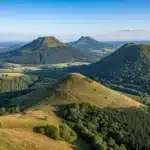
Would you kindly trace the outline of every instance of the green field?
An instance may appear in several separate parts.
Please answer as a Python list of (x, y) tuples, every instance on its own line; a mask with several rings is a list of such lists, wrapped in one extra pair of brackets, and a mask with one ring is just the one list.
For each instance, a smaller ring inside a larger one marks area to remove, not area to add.
[(27, 71), (34, 71), (46, 69), (60, 68), (64, 68), (74, 66), (78, 66), (87, 65), (90, 63), (86, 62), (75, 62), (71, 63), (64, 63), (50, 64), (46, 64), (34, 65), (30, 64), (32, 65), (27, 65), (17, 64), (9, 63), (5, 64), (5, 67), (0, 69), (0, 72), (3, 73), (7, 72), (8, 73), (21, 73)]

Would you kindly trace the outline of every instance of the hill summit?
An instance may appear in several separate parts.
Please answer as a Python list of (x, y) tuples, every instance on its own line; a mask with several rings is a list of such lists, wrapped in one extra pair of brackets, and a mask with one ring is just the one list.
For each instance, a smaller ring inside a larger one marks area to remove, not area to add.
[(69, 43), (68, 44), (73, 47), (76, 48), (83, 50), (99, 50), (103, 48), (109, 47), (111, 46), (105, 43), (100, 42), (96, 40), (91, 37), (87, 36), (83, 36), (81, 37), (77, 40), (77, 41)]
[[(25, 102), (28, 106), (31, 102), (36, 101), (35, 105), (37, 105), (37, 101), (39, 105), (44, 104), (61, 105), (73, 103), (81, 103), (83, 102), (93, 104), (102, 107), (112, 107), (116, 108), (121, 107), (137, 107), (142, 105), (142, 104), (118, 92), (112, 90), (104, 86), (103, 85), (92, 80), (87, 77), (77, 73), (71, 73), (63, 77), (55, 83), (50, 87), (41, 92), (42, 91), (35, 91), (26, 97), (27, 96), (19, 98), (25, 105)], [(43, 97), (39, 98), (38, 94), (43, 95)], [(16, 100), (17, 103), (20, 100)], [(37, 98), (39, 100), (34, 100)]]
[(92, 37), (88, 36), (82, 36), (75, 42), (83, 42), (83, 41), (87, 42), (93, 40), (95, 41)]
[(73, 48), (68, 45), (67, 44), (60, 41), (54, 37), (50, 36), (51, 37), (40, 37), (25, 45), (16, 50), (2, 54), (0, 57), (2, 61), (8, 62), (22, 64), (46, 64), (57, 63), (76, 62), (93, 62), (98, 56), (89, 52), (84, 52)]
[(60, 41), (56, 38), (52, 36), (47, 36), (49, 37), (40, 37), (33, 41), (35, 44), (35, 45), (38, 44), (39, 46), (43, 46), (42, 45), (46, 47), (57, 47), (62, 46), (66, 46), (68, 45)]

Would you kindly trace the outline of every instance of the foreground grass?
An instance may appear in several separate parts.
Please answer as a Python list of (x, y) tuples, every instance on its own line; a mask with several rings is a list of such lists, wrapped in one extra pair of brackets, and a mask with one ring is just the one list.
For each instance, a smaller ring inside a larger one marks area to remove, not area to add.
[[(5, 115), (0, 117), (1, 128), (24, 128), (29, 129), (33, 130), (31, 129), (35, 126), (38, 126), (50, 124), (52, 125), (59, 126), (60, 122), (60, 119), (55, 116), (55, 114), (49, 111), (49, 113), (39, 110), (31, 110), (25, 113), (27, 114), (24, 115), (20, 114), (12, 115)], [(46, 115), (46, 119), (45, 121), (45, 117)]]
[(34, 133), (30, 131), (28, 131), (21, 129), (0, 129), (0, 150), (73, 150), (72, 145), (70, 145), (67, 143), (63, 141), (56, 141), (49, 138), (43, 135)]
[[(78, 139), (76, 143), (73, 145), (63, 141), (56, 141), (49, 138), (43, 135), (35, 133), (31, 129), (36, 126), (50, 125), (59, 126), (61, 123), (61, 119), (56, 116), (53, 112), (52, 110), (53, 108), (49, 106), (45, 106), (45, 107), (38, 107), (39, 110), (36, 108), (33, 108), (27, 111), (25, 115), (20, 114), (12, 115), (8, 115), (0, 116), (0, 121), (1, 125), (0, 132), (0, 150), (82, 150), (86, 149), (87, 150), (91, 150), (91, 149), (90, 145), (85, 142), (84, 140), (80, 139)], [(45, 121), (45, 116), (47, 116), (47, 118)]]
[[(33, 127), (37, 126), (48, 125), (48, 124), (52, 125), (59, 126), (61, 120), (54, 115), (50, 108), (48, 111), (48, 108), (43, 108), (43, 110), (34, 110), (32, 109), (27, 111), (26, 114), (22, 114), (8, 115), (0, 116), (0, 122), (1, 126), (0, 131), (0, 150), (73, 150), (72, 146), (65, 142), (61, 141), (56, 141), (49, 138), (43, 135), (39, 134), (37, 134), (32, 131)], [(45, 118), (46, 115), (46, 120)]]

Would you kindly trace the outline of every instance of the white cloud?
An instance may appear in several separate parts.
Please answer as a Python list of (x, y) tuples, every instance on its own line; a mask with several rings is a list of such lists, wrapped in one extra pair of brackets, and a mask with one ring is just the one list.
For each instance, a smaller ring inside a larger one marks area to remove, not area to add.
[(141, 32), (145, 31), (149, 31), (145, 29), (134, 29), (130, 28), (132, 29), (124, 29), (119, 31), (124, 32), (133, 32), (140, 31), (138, 32), (142, 31)]

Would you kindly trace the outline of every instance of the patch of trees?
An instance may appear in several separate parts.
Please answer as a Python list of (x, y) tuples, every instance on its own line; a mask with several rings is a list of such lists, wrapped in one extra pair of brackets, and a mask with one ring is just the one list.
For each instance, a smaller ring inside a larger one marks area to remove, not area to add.
[(150, 94), (150, 88), (149, 90), (150, 81), (146, 81), (143, 79), (141, 79), (137, 81), (136, 80), (132, 81), (129, 79), (124, 80), (123, 78), (119, 78), (119, 76), (117, 79), (113, 79), (113, 77), (109, 78), (109, 79), (105, 77), (102, 77), (96, 76), (92, 74), (93, 75), (90, 75), (91, 78), (98, 82), (100, 82), (104, 84), (106, 86), (115, 90), (117, 90), (125, 93), (137, 95), (148, 94)]
[(38, 77), (33, 75), (23, 75), (25, 76), (15, 77), (11, 79), (6, 79), (8, 78), (4, 79), (2, 79), (4, 78), (0, 79), (0, 92), (6, 92), (13, 91), (17, 91), (25, 89), (32, 85), (32, 84), (38, 80)]
[(77, 139), (77, 137), (76, 132), (71, 129), (67, 124), (62, 124), (58, 127), (56, 127), (52, 125), (41, 126), (37, 126), (33, 128), (33, 131), (39, 133), (43, 134), (53, 139), (58, 140), (64, 140), (70, 143), (74, 143)]
[(150, 127), (149, 129), (150, 123), (150, 111), (146, 109), (138, 108), (140, 109), (134, 108), (122, 108), (118, 109), (108, 108), (99, 108), (95, 106), (93, 106), (89, 104), (81, 103), (83, 104), (73, 104), (65, 111), (63, 116), (66, 121), (71, 128), (76, 131), (76, 133), (93, 146), (93, 149), (98, 150), (107, 150), (105, 149), (114, 150), (139, 150), (137, 149), (149, 150), (150, 148)]
[(0, 115), (5, 115), (18, 113), (23, 112), (24, 108), (19, 106), (20, 105), (13, 105), (15, 106), (5, 107), (1, 107), (0, 110)]

